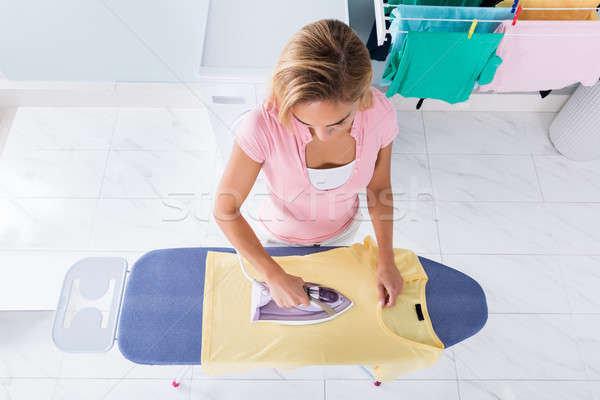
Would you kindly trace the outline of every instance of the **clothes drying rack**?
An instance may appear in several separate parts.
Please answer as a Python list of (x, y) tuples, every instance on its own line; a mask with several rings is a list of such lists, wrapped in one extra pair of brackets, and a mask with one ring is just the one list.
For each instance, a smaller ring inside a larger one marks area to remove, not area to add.
[[(458, 22), (471, 22), (475, 19), (460, 19), (426, 18), (394, 17), (385, 17), (384, 7), (393, 8), (399, 7), (396, 5), (385, 4), (382, 0), (374, 0), (375, 22), (378, 46), (381, 46), (385, 42), (387, 33), (408, 33), (408, 31), (392, 29), (387, 29), (385, 26), (385, 20), (392, 20), (396, 19), (407, 20), (439, 21)], [(508, 33), (503, 36), (533, 36), (556, 37), (575, 36), (573, 37), (588, 36), (600, 36), (600, 34), (591, 34), (582, 33), (569, 35), (564, 33), (552, 34), (528, 34)], [(526, 7), (521, 10), (540, 10), (559, 11), (582, 10), (598, 10), (598, 8), (570, 8), (566, 7), (550, 8), (542, 8), (536, 7), (532, 8)], [(504, 22), (504, 20), (477, 20), (480, 22)]]

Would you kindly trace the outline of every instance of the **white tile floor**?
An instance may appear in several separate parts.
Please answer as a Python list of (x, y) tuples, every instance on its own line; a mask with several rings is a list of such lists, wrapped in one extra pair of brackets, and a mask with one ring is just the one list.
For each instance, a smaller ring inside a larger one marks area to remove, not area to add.
[[(398, 112), (401, 131), (393, 148), (392, 177), (396, 205), (395, 244), (462, 270), (479, 281), (486, 291), (490, 315), (487, 325), (479, 334), (447, 350), (440, 362), (429, 370), (415, 372), (375, 389), (368, 374), (359, 367), (305, 368), (293, 371), (264, 370), (217, 379), (206, 377), (197, 366), (177, 391), (168, 384), (180, 368), (136, 365), (124, 359), (116, 347), (106, 354), (78, 355), (60, 353), (51, 342), (52, 310), (56, 302), (58, 286), (71, 263), (89, 254), (125, 255), (131, 264), (148, 249), (169, 247), (229, 245), (211, 218), (212, 199), (200, 194), (213, 192), (221, 171), (205, 110), (78, 108), (23, 108), (18, 111), (0, 163), (0, 305), (2, 309), (21, 308), (31, 311), (0, 311), (0, 399), (119, 399), (142, 398), (206, 399), (371, 399), (600, 399), (600, 161), (572, 162), (556, 153), (546, 135), (553, 113)], [(369, 222), (364, 222), (357, 237), (373, 233)], [(245, 212), (253, 213), (257, 204), (250, 195)], [(264, 182), (258, 181), (252, 193), (264, 193)]]

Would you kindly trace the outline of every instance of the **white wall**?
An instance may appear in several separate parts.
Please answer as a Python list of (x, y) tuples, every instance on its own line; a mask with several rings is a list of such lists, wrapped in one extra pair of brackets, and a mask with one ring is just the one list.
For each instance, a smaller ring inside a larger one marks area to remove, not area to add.
[(56, 1), (40, 0), (3, 0), (0, 15), (0, 70), (10, 80), (108, 81), (139, 81), (170, 82), (194, 79), (201, 62), (206, 20), (208, 13), (209, 0), (178, 0), (174, 2), (162, 0), (60, 0)]

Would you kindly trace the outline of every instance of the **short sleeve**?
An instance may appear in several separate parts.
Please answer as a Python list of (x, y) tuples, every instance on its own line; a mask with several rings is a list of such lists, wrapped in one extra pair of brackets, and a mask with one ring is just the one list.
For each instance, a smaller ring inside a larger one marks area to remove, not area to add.
[(260, 109), (254, 109), (247, 114), (240, 123), (236, 131), (235, 140), (243, 151), (256, 162), (263, 163), (268, 157), (270, 147), (267, 132), (265, 128), (265, 123)]
[(493, 54), (487, 62), (482, 70), (481, 74), (478, 78), (479, 85), (486, 85), (492, 82), (495, 75), (497, 69), (503, 61), (500, 57), (495, 54)]
[(383, 101), (385, 106), (382, 111), (378, 129), (379, 130), (381, 139), (380, 142), (381, 143), (380, 148), (386, 147), (388, 145), (395, 139), (399, 132), (399, 129), (396, 110), (392, 103), (386, 98), (381, 101)]

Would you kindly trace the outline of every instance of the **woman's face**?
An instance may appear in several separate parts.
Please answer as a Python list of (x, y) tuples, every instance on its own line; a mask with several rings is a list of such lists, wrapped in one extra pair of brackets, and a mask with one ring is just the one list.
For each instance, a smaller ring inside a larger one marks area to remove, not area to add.
[(292, 118), (296, 118), (300, 124), (305, 125), (319, 140), (324, 142), (344, 135), (350, 130), (358, 107), (358, 101), (353, 103), (345, 103), (329, 101), (317, 101), (313, 102), (299, 104), (292, 108)]

